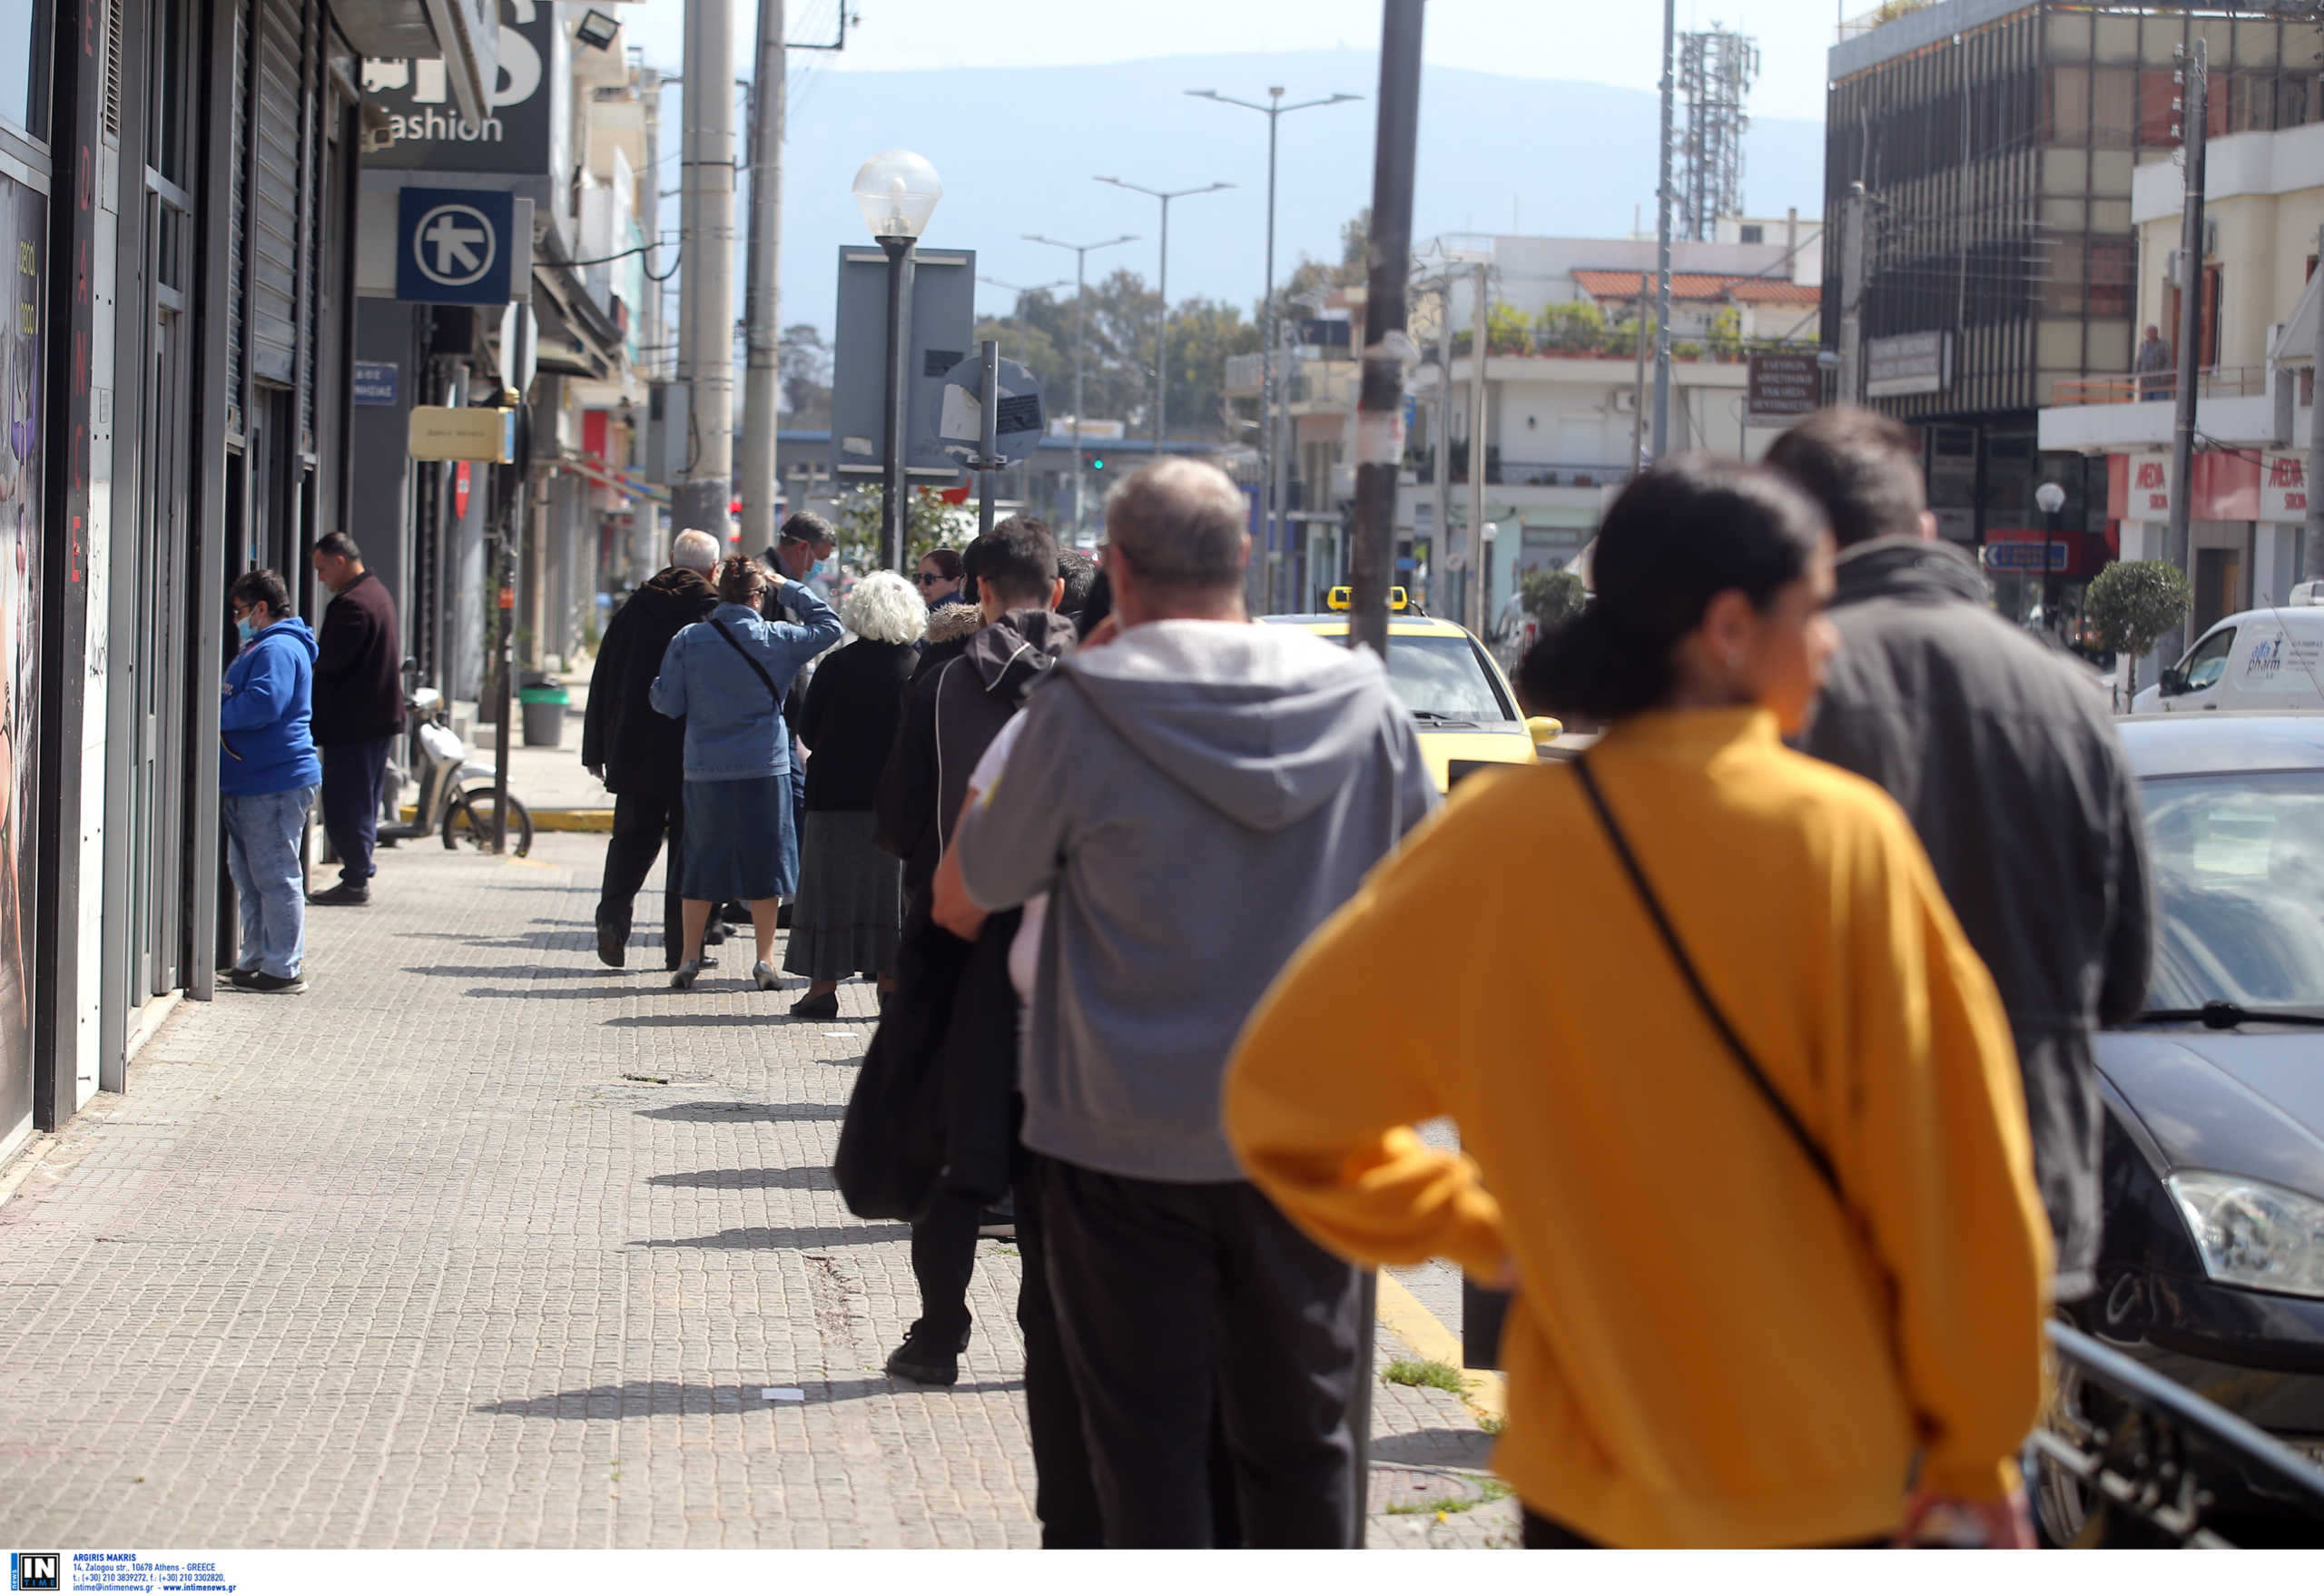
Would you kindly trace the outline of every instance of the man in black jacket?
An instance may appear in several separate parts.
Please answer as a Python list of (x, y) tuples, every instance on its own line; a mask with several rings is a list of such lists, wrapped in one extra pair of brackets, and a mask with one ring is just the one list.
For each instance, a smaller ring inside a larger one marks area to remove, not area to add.
[(2038, 1185), (2056, 1236), (2056, 1299), (2069, 1303), (2093, 1291), (2101, 1226), (2100, 1167), (2103, 1118), (2090, 1038), (2094, 1027), (2123, 1023), (2141, 1010), (2150, 971), (2152, 929), (2142, 810), (2102, 690), (2081, 666), (1991, 612), (1984, 575), (1962, 551), (1935, 540), (1914, 436), (1897, 422), (1865, 410), (1825, 410), (1787, 432), (1767, 458), (1821, 502), (1841, 547), (1832, 617), (1841, 635), (1803, 749), (1881, 784), (1911, 818), (1963, 929), (1994, 976), (2012, 1023), (2025, 1090)]
[(582, 762), (616, 794), (615, 818), (596, 921), (598, 956), (604, 964), (624, 966), (635, 901), (666, 834), (668, 850), (664, 898), (665, 966), (675, 970), (684, 958), (679, 896), (675, 888), (683, 866), (684, 828), (683, 789), (684, 722), (653, 711), (646, 694), (676, 633), (711, 615), (718, 600), (706, 575), (719, 562), (720, 547), (711, 534), (689, 529), (674, 539), (670, 566), (639, 586), (609, 621), (596, 656), (584, 718)]
[(306, 901), (317, 906), (368, 905), (387, 756), (405, 722), (397, 616), (392, 596), (384, 584), (366, 570), (356, 542), (341, 531), (319, 538), (311, 557), (316, 575), (334, 596), (323, 617), (313, 680), (312, 734), (322, 761), (321, 800), (326, 832), (341, 866), (340, 884)]

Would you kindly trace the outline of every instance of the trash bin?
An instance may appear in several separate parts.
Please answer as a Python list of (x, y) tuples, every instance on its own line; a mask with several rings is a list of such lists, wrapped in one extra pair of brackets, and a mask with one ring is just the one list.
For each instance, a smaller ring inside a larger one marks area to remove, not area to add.
[(555, 747), (561, 744), (566, 711), (571, 697), (562, 684), (545, 682), (522, 685), (517, 694), (522, 714), (523, 744), (528, 747)]

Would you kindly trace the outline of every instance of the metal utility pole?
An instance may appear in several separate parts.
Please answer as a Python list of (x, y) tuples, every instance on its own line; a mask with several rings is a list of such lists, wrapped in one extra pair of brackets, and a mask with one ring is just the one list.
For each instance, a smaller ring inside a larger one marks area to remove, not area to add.
[(780, 378), (779, 252), (781, 238), (781, 155), (785, 103), (784, 0), (759, 0), (757, 55), (750, 132), (751, 179), (745, 306), (746, 368), (741, 468), (741, 548), (753, 555), (774, 545), (778, 491), (777, 437)]
[(1233, 183), (1217, 182), (1201, 187), (1172, 192), (1157, 191), (1111, 176), (1098, 176), (1094, 180), (1157, 199), (1160, 203), (1160, 238), (1157, 294), (1160, 301), (1156, 359), (1156, 396), (1151, 429), (1155, 456), (1160, 457), (1165, 432), (1169, 366), (1168, 343), (1170, 308), (1167, 294), (1168, 227), (1169, 204), (1173, 200), (1234, 188)]
[(1388, 591), (1393, 583), (1394, 517), (1403, 448), (1403, 401), (1407, 369), (1415, 352), (1408, 334), (1408, 297), (1424, 0), (1384, 0), (1361, 383), (1358, 405), (1349, 623), (1350, 645), (1368, 646), (1384, 659), (1389, 645)]
[(725, 545), (732, 498), (734, 396), (734, 67), (730, 0), (687, 0), (687, 14), (694, 59), (686, 76), (682, 187), (692, 202), (682, 279), (694, 289), (681, 297), (681, 340), (690, 361), (688, 467), (673, 497), (677, 526), (709, 530)]
[[(2165, 558), (2183, 572), (2188, 568), (2199, 393), (2200, 338), (2203, 279), (2205, 184), (2207, 149), (2207, 42), (2197, 37), (2191, 54), (2181, 52), (2182, 151), (2184, 166), (2184, 197), (2180, 267), (2180, 302), (2172, 457), (2173, 482)], [(2176, 628), (2162, 643), (2165, 657), (2175, 659), (2184, 647), (2183, 630)]]
[(1837, 401), (1841, 406), (1857, 406), (1864, 399), (1862, 319), (1866, 257), (1866, 239), (1867, 196), (1864, 183), (1856, 182), (1843, 199), (1840, 315)]
[(1128, 235), (1088, 245), (1067, 244), (1040, 235), (1023, 235), (1029, 241), (1071, 251), (1077, 256), (1076, 300), (1073, 367), (1073, 413), (1072, 429), (1074, 532), (1078, 537), (1083, 528), (1085, 489), (1083, 465), (1083, 393), (1086, 312), (1086, 256), (1091, 251), (1136, 241), (1137, 235)]
[(980, 482), (979, 536), (992, 532), (995, 516), (994, 491), (997, 473), (1008, 463), (998, 452), (997, 431), (1000, 378), (1000, 346), (996, 340), (982, 340), (980, 345), (980, 439), (978, 455), (967, 463), (979, 476)]
[(1023, 323), (1022, 313), (1022, 297), (1035, 291), (1047, 291), (1067, 286), (1067, 280), (1057, 280), (1044, 284), (1029, 286), (1011, 283), (990, 276), (979, 275), (978, 281), (1010, 291), (1019, 296), (1019, 303), (1013, 306), (1011, 319), (1019, 323), (1020, 333), (1020, 350)]
[[(2307, 505), (2302, 555), (2298, 573), (2302, 580), (2315, 580), (2324, 570), (2324, 395), (2319, 395), (2312, 409), (2310, 440), (2306, 475)], [(2319, 304), (2315, 345), (2314, 373), (2324, 373), (2324, 304)], [(2319, 260), (2324, 260), (2324, 230), (2319, 230)]]
[(1462, 598), (1463, 621), (1472, 630), (1482, 632), (1485, 560), (1483, 505), (1488, 458), (1486, 373), (1489, 352), (1488, 263), (1481, 260), (1473, 265), (1472, 340), (1470, 402), (1468, 478), (1468, 525), (1464, 544), (1470, 560)]
[(1646, 369), (1647, 330), (1649, 323), (1649, 298), (1646, 280), (1643, 272), (1637, 306), (1637, 324), (1634, 337), (1636, 369), (1633, 405), (1632, 478), (1639, 476), (1643, 468), (1648, 419), (1646, 411)]
[(1664, 0), (1664, 12), (1660, 114), (1659, 180), (1658, 192), (1658, 250), (1657, 325), (1653, 428), (1653, 458), (1658, 464), (1667, 457), (1669, 443), (1671, 370), (1669, 325), (1671, 282), (1674, 181), (1673, 177), (1676, 25), (1675, 0)]
[[(635, 81), (642, 108), (645, 168), (641, 211), (646, 242), (645, 267), (647, 277), (644, 303), (640, 306), (644, 349), (654, 350), (641, 364), (649, 389), (666, 359), (663, 285), (654, 280), (662, 271), (658, 255), (660, 233), (660, 91), (668, 79), (655, 68), (640, 64), (635, 68)], [(651, 500), (633, 496), (631, 543), (633, 572), (639, 580), (660, 569), (665, 563), (655, 509)], [(635, 454), (606, 463), (617, 468), (630, 466)]]
[(1450, 525), (1450, 453), (1452, 389), (1452, 276), (1449, 271), (1436, 283), (1439, 301), (1437, 383), (1433, 425), (1432, 544), (1430, 565), (1433, 571), (1443, 568), (1451, 550)]
[(1264, 500), (1260, 515), (1265, 544), (1262, 557), (1277, 556), (1280, 547), (1274, 473), (1270, 470), (1275, 398), (1278, 387), (1275, 369), (1277, 348), (1275, 284), (1275, 234), (1277, 182), (1277, 136), (1280, 116), (1295, 112), (1358, 100), (1361, 96), (1337, 93), (1324, 98), (1285, 105), (1280, 102), (1285, 89), (1276, 85), (1268, 90), (1269, 103), (1265, 105), (1224, 95), (1214, 90), (1189, 90), (1189, 95), (1261, 113), (1268, 118), (1268, 146), (1265, 295), (1262, 305), (1263, 380), (1258, 466)]

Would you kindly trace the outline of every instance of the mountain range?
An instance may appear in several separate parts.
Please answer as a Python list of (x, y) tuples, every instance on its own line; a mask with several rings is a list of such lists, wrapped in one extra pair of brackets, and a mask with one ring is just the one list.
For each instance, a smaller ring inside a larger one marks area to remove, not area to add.
[[(1337, 259), (1340, 226), (1371, 201), (1377, 55), (1348, 49), (1277, 54), (1195, 54), (1090, 66), (911, 72), (798, 71), (794, 64), (783, 173), (782, 320), (832, 325), (838, 245), (869, 241), (849, 189), (859, 164), (881, 148), (911, 147), (935, 163), (947, 189), (926, 236), (931, 244), (977, 249), (979, 273), (1029, 286), (1073, 277), (1072, 254), (1022, 240), (1033, 232), (1079, 244), (1132, 232), (1139, 241), (1089, 255), (1093, 277), (1126, 265), (1153, 281), (1157, 256), (1157, 202), (1092, 181), (1099, 172), (1166, 190), (1230, 181), (1236, 189), (1172, 204), (1169, 289), (1174, 302), (1199, 294), (1249, 308), (1260, 298), (1265, 263), (1265, 118), (1186, 94), (1202, 87), (1263, 103), (1269, 85), (1283, 85), (1288, 102), (1353, 92), (1364, 101), (1298, 112), (1280, 119), (1277, 279), (1304, 254)], [(1621, 237), (1653, 226), (1659, 105), (1652, 93), (1550, 78), (1432, 67), (1424, 71), (1414, 221), (1416, 241), (1452, 231)], [(1756, 116), (1746, 140), (1745, 209), (1753, 215), (1821, 212), (1823, 126), (1815, 105), (1799, 117)], [(980, 310), (1006, 313), (1013, 296), (990, 286), (980, 290)], [(665, 113), (665, 137), (675, 137), (678, 116)]]

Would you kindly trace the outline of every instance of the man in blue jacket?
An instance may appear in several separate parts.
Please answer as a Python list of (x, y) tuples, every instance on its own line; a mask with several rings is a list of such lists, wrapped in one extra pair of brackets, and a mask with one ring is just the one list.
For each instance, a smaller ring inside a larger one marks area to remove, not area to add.
[(221, 793), (229, 871), (241, 909), (241, 955), (226, 975), (237, 988), (265, 993), (302, 993), (304, 873), (300, 845), (307, 816), (320, 780), (320, 764), (310, 733), (311, 695), (318, 642), (304, 621), (293, 615), (282, 577), (269, 569), (255, 569), (238, 577), (229, 592), (232, 614), (244, 646), (227, 672), (221, 714)]

